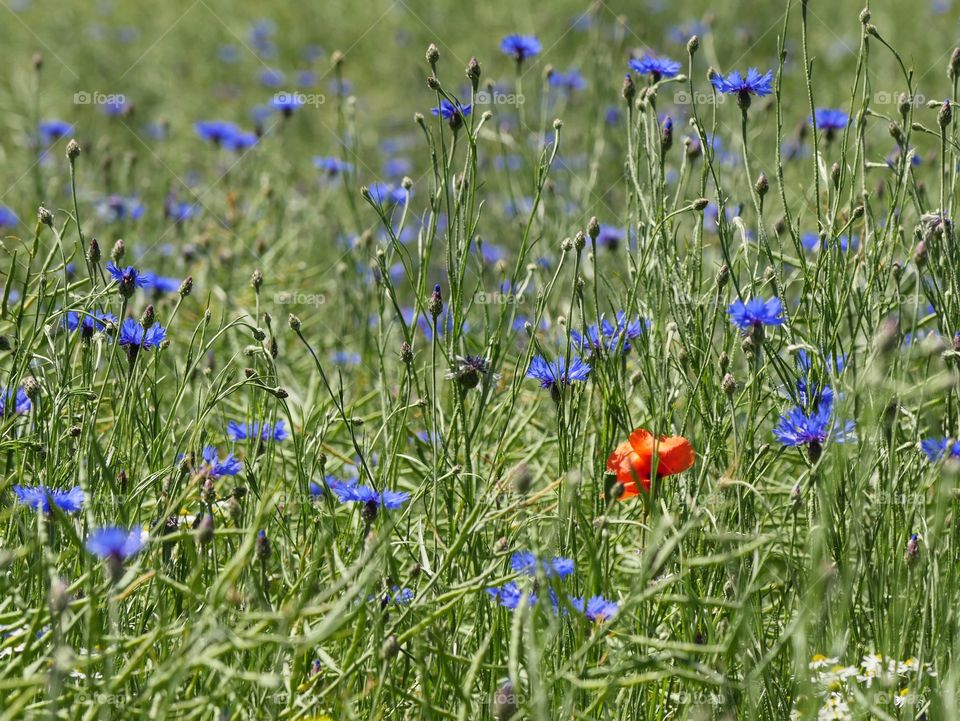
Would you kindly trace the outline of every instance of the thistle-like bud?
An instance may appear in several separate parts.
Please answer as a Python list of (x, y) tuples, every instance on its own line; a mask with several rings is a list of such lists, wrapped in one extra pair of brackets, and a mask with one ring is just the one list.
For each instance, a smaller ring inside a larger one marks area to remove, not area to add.
[(257, 536), (255, 548), (257, 558), (262, 561), (265, 561), (270, 556), (271, 548), (270, 542), (266, 534), (265, 530), (260, 530)]
[(426, 51), (425, 56), (426, 60), (431, 66), (435, 66), (440, 58), (440, 53), (438, 48), (434, 43), (430, 43)]
[(927, 261), (927, 248), (924, 240), (920, 240), (917, 244), (914, 251), (914, 259), (917, 265), (921, 267), (925, 265)]
[(299, 332), (301, 328), (301, 320), (295, 315), (291, 313), (288, 317), (288, 324), (291, 330), (295, 332)]
[(761, 172), (758, 177), (755, 184), (755, 189), (760, 199), (763, 199), (769, 190), (769, 182), (765, 173)]
[(144, 310), (140, 320), (140, 323), (145, 330), (150, 328), (155, 322), (155, 312), (153, 304), (148, 304)]
[(510, 481), (514, 491), (524, 496), (529, 490), (532, 484), (532, 475), (527, 465), (522, 462), (512, 469), (509, 475)]
[(692, 35), (689, 39), (687, 43), (687, 51), (690, 56), (693, 56), (697, 51), (699, 49), (700, 43), (699, 37), (696, 35)]
[(728, 372), (723, 377), (721, 384), (722, 390), (727, 396), (731, 396), (736, 392), (738, 384), (734, 376)]
[(262, 271), (256, 268), (251, 275), (251, 285), (254, 289), (258, 294), (263, 283), (264, 277)]
[(440, 284), (436, 284), (434, 288), (433, 292), (427, 302), (427, 311), (435, 321), (442, 312), (443, 308), (442, 294)]
[(409, 343), (403, 340), (400, 347), (400, 359), (404, 364), (409, 365), (413, 360), (413, 352), (411, 347)]
[(596, 241), (600, 233), (600, 225), (598, 220), (596, 216), (592, 216), (589, 220), (587, 226), (587, 232), (592, 241)]
[(66, 156), (72, 164), (81, 153), (81, 147), (75, 139), (71, 139), (66, 146)]
[(636, 87), (630, 74), (626, 74), (625, 77), (622, 88), (622, 96), (627, 101), (628, 105), (632, 103), (636, 95)]
[(960, 47), (955, 47), (951, 54), (950, 60), (948, 65), (947, 74), (950, 80), (954, 80), (960, 73)]
[(718, 359), (718, 365), (720, 369), (721, 373), (725, 373), (729, 367), (731, 359), (729, 355), (726, 351), (722, 351)]
[(574, 248), (578, 251), (582, 251), (585, 246), (586, 240), (585, 235), (582, 230), (577, 232), (574, 238)]
[(942, 130), (951, 124), (952, 120), (952, 108), (949, 100), (945, 100), (942, 105), (938, 113), (938, 123)]
[(865, 27), (870, 21), (871, 17), (871, 13), (869, 9), (865, 7), (861, 12), (859, 16), (859, 20)]
[(52, 227), (54, 217), (52, 212), (41, 204), (38, 209), (37, 213), (38, 221), (42, 224)]
[(671, 148), (673, 144), (673, 121), (668, 115), (661, 125), (661, 152), (664, 153), (668, 152)]
[(214, 520), (212, 515), (207, 512), (201, 519), (197, 527), (197, 540), (202, 544), (208, 544), (214, 539)]
[(98, 241), (92, 237), (88, 245), (87, 256), (87, 260), (93, 265), (97, 265), (101, 259), (101, 250)]
[(434, 75), (429, 75), (426, 79), (426, 84), (428, 88), (435, 91), (439, 90), (441, 86), (438, 79)]
[(466, 67), (465, 72), (470, 82), (474, 92), (477, 92), (481, 75), (481, 67), (475, 56), (471, 58)]
[(396, 636), (391, 633), (384, 641), (381, 647), (381, 657), (384, 661), (388, 661), (396, 657), (400, 651), (400, 645)]
[(835, 162), (831, 168), (831, 178), (834, 188), (837, 189), (839, 188), (841, 176), (841, 168), (840, 164)]
[(919, 559), (920, 549), (919, 539), (917, 534), (912, 534), (907, 544), (904, 556), (905, 560), (909, 566), (915, 565)]
[(691, 207), (696, 211), (700, 212), (704, 210), (709, 204), (709, 200), (706, 198), (698, 198), (691, 202)]
[(729, 280), (730, 270), (728, 265), (725, 263), (720, 266), (717, 272), (716, 281), (718, 289), (723, 289)]
[(192, 276), (187, 276), (181, 283), (178, 291), (181, 298), (187, 297), (191, 294), (193, 286), (193, 280)]
[(111, 258), (115, 264), (119, 264), (122, 260), (125, 254), (125, 243), (123, 239), (117, 239), (115, 242), (111, 251)]

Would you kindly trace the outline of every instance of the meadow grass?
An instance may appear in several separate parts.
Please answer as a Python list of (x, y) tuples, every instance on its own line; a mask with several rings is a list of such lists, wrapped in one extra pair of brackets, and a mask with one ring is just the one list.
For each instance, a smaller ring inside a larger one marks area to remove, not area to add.
[(953, 226), (960, 159), (955, 105), (960, 64), (950, 0), (908, 8), (816, 3), (475, 3), (174, 3), (150, 7), (20, 2), (6, 6), (0, 236), (0, 719), (826, 719), (958, 719), (959, 496), (960, 269)]

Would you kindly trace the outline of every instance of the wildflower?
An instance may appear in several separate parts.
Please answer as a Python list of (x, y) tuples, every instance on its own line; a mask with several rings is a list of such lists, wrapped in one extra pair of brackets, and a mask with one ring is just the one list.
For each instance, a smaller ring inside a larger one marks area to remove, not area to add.
[(273, 109), (282, 113), (285, 117), (289, 117), (299, 107), (304, 104), (303, 97), (297, 93), (289, 93), (281, 92), (273, 96), (270, 105)]
[(571, 70), (566, 72), (555, 71), (549, 74), (548, 81), (550, 86), (558, 88), (566, 92), (571, 92), (581, 90), (586, 88), (587, 84), (580, 72), (576, 70)]
[(131, 297), (136, 288), (141, 288), (145, 287), (147, 283), (147, 279), (132, 266), (122, 269), (116, 266), (113, 261), (108, 261), (106, 268), (110, 275), (118, 284), (118, 291), (125, 297)]
[(525, 60), (539, 54), (542, 49), (541, 43), (537, 37), (532, 35), (524, 36), (517, 34), (511, 34), (502, 39), (500, 47), (501, 51), (508, 55), (512, 55), (519, 65)]
[(114, 194), (96, 201), (96, 212), (99, 217), (110, 222), (118, 222), (124, 220), (139, 220), (145, 213), (145, 207), (137, 196), (125, 196)]
[(739, 71), (731, 71), (725, 78), (718, 73), (711, 76), (710, 81), (719, 93), (738, 95), (738, 106), (744, 111), (750, 106), (750, 95), (761, 97), (771, 94), (773, 90), (772, 85), (773, 75), (771, 70), (762, 75), (756, 68), (750, 68), (744, 78)]
[(4, 206), (0, 206), (0, 228), (13, 228), (19, 225), (19, 217), (9, 208)]
[(398, 509), (409, 500), (410, 494), (405, 492), (386, 490), (378, 492), (371, 487), (359, 484), (357, 479), (341, 481), (328, 477), (326, 483), (341, 503), (359, 502), (375, 509), (381, 506), (389, 510)]
[(245, 440), (249, 438), (258, 438), (263, 441), (267, 441), (271, 438), (276, 441), (283, 441), (290, 437), (286, 428), (284, 420), (280, 420), (274, 425), (267, 423), (262, 424), (255, 422), (242, 425), (235, 421), (229, 421), (227, 427), (227, 436), (233, 441), (238, 441)]
[[(490, 374), (490, 366), (489, 362), (485, 357), (478, 355), (457, 356), (457, 362), (456, 369), (446, 375), (446, 379), (454, 379), (458, 381), (463, 388), (468, 389), (475, 388), (480, 382), (482, 378)], [(492, 377), (497, 378), (496, 373)]]
[(158, 346), (166, 337), (166, 329), (158, 323), (152, 324), (149, 328), (145, 328), (141, 323), (132, 318), (127, 318), (120, 327), (119, 344), (126, 347), (132, 361), (141, 350), (150, 350)]
[(783, 324), (784, 320), (781, 316), (783, 309), (782, 303), (778, 297), (774, 297), (766, 301), (760, 298), (753, 298), (744, 303), (740, 298), (729, 306), (728, 311), (734, 324), (742, 330), (755, 329), (763, 325), (778, 326)]
[(44, 486), (28, 487), (14, 484), (13, 490), (20, 504), (36, 509), (41, 510), (49, 515), (54, 504), (66, 513), (73, 513), (80, 510), (85, 499), (85, 495), (82, 489), (78, 486), (68, 490), (51, 489)]
[(839, 693), (830, 693), (826, 698), (824, 704), (820, 709), (817, 717), (819, 721), (828, 720), (838, 720), (845, 721), (853, 718), (852, 714), (847, 703)]
[(465, 117), (471, 115), (472, 105), (463, 106), (458, 103), (455, 104), (445, 99), (441, 99), (439, 107), (432, 108), (431, 113), (435, 116), (441, 117), (449, 122), (451, 128), (457, 129), (463, 124)]
[(920, 547), (918, 534), (913, 533), (907, 543), (904, 558), (908, 565), (913, 565), (917, 561), (920, 551)]
[(143, 548), (145, 544), (145, 535), (143, 529), (139, 526), (134, 526), (130, 531), (120, 527), (106, 527), (93, 531), (87, 538), (86, 547), (89, 552), (105, 561), (114, 581), (118, 580), (122, 573), (124, 561), (138, 554)]
[(221, 460), (218, 455), (217, 447), (209, 446), (204, 448), (202, 455), (204, 463), (202, 470), (209, 478), (217, 478), (223, 476), (236, 476), (241, 472), (243, 467), (241, 461), (231, 453)]
[(315, 166), (323, 172), (326, 176), (333, 177), (344, 173), (348, 173), (353, 171), (353, 165), (343, 161), (338, 158), (331, 156), (316, 156), (313, 160)]
[(920, 444), (920, 448), (931, 462), (935, 462), (947, 456), (954, 458), (960, 458), (960, 441), (952, 440), (945, 437), (941, 438), (930, 438), (922, 440)]
[(514, 610), (519, 607), (522, 601), (526, 600), (529, 605), (534, 605), (537, 600), (537, 596), (531, 592), (521, 590), (519, 586), (513, 582), (508, 582), (499, 588), (493, 587), (486, 589), (488, 594), (497, 599), (501, 606), (510, 610)]
[(553, 390), (559, 386), (568, 385), (573, 382), (585, 382), (591, 371), (591, 367), (579, 357), (573, 357), (569, 362), (561, 357), (551, 362), (546, 361), (543, 357), (538, 355), (533, 358), (525, 376), (539, 380), (541, 388)]
[(818, 108), (808, 120), (812, 127), (815, 123), (816, 128), (822, 131), (826, 140), (828, 141), (832, 140), (837, 132), (845, 129), (849, 122), (849, 116), (843, 110), (828, 108)]
[(616, 602), (608, 600), (601, 595), (596, 595), (589, 599), (581, 598), (569, 598), (571, 605), (577, 610), (583, 613), (588, 620), (594, 622), (604, 622), (609, 620), (615, 616), (619, 609)]
[(56, 119), (52, 119), (39, 122), (38, 129), (42, 144), (49, 145), (72, 132), (74, 126), (68, 122)]
[(209, 120), (205, 121), (200, 121), (194, 124), (194, 128), (198, 136), (202, 139), (212, 143), (216, 146), (224, 144), (230, 139), (241, 132), (238, 126), (231, 122), (219, 120)]
[(840, 442), (854, 439), (854, 421), (848, 421), (838, 428), (832, 418), (833, 402), (833, 393), (829, 386), (824, 386), (817, 399), (810, 399), (807, 410), (802, 406), (796, 406), (787, 413), (780, 416), (779, 421), (774, 430), (774, 437), (786, 447), (807, 446), (808, 454), (812, 462), (816, 462), (820, 455), (823, 445), (830, 439)]
[(663, 78), (673, 78), (678, 74), (681, 68), (681, 64), (666, 57), (658, 57), (651, 54), (645, 54), (641, 59), (631, 59), (628, 64), (633, 71), (639, 74), (647, 74), (651, 75), (654, 82), (658, 82)]
[(656, 473), (658, 478), (674, 475), (689, 469), (695, 461), (695, 454), (691, 442), (682, 436), (660, 436), (658, 440), (653, 434), (644, 429), (636, 429), (630, 435), (629, 439), (618, 446), (609, 456), (606, 465), (607, 470), (615, 474), (618, 482), (623, 488), (617, 499), (624, 500), (638, 495), (641, 489), (645, 492), (650, 492), (654, 453), (657, 457)]
[[(574, 561), (560, 556), (555, 556), (549, 561), (540, 559), (539, 564), (542, 568), (546, 576), (555, 576), (559, 578), (564, 578), (574, 573)], [(516, 572), (531, 576), (536, 575), (538, 562), (537, 557), (530, 551), (520, 551), (513, 554), (510, 561), (512, 570)]]
[(15, 390), (2, 387), (0, 387), (0, 418), (5, 417), (9, 414), (23, 415), (29, 412), (32, 408), (32, 404), (24, 389), (22, 387)]

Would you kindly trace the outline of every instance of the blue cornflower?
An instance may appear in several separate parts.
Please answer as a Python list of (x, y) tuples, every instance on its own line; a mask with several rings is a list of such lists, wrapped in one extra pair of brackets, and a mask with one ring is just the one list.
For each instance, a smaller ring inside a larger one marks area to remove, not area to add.
[(68, 312), (63, 321), (64, 326), (69, 330), (73, 331), (80, 328), (82, 336), (88, 338), (92, 336), (95, 331), (99, 332), (104, 330), (108, 323), (116, 325), (117, 321), (115, 316), (108, 312), (103, 312), (96, 310), (82, 315), (75, 311)]
[(741, 76), (740, 71), (731, 71), (725, 78), (718, 73), (711, 76), (711, 82), (717, 91), (726, 94), (734, 94), (738, 96), (738, 104), (743, 110), (750, 106), (750, 95), (756, 95), (762, 97), (772, 93), (773, 73), (769, 70), (762, 76), (756, 68), (749, 68), (746, 77)]
[(14, 413), (18, 415), (22, 415), (27, 413), (32, 409), (32, 404), (26, 393), (22, 387), (15, 390), (2, 387), (0, 387), (0, 417), (4, 417), (9, 414)]
[(226, 149), (236, 152), (240, 152), (248, 149), (256, 145), (259, 139), (258, 135), (252, 132), (238, 131), (224, 140), (223, 145)]
[(11, 209), (5, 206), (0, 206), (0, 228), (15, 228), (19, 223), (19, 218)]
[(106, 527), (93, 531), (89, 536), (86, 543), (86, 547), (89, 552), (103, 559), (121, 561), (125, 560), (139, 553), (144, 546), (143, 532), (140, 526), (135, 526), (129, 531), (119, 527)]
[(237, 476), (242, 470), (242, 462), (231, 453), (221, 460), (218, 455), (217, 447), (209, 446), (204, 448), (202, 455), (204, 463), (204, 469), (210, 478), (215, 478), (223, 476)]
[(813, 126), (815, 121), (816, 128), (824, 132), (824, 136), (827, 140), (831, 140), (837, 131), (843, 130), (849, 124), (849, 117), (846, 112), (838, 109), (826, 108), (817, 108), (812, 117), (808, 118), (808, 122)]
[(353, 165), (343, 161), (338, 158), (331, 156), (316, 156), (313, 160), (315, 166), (329, 176), (335, 176), (345, 172), (348, 173), (353, 171)]
[(778, 297), (774, 297), (766, 301), (760, 298), (753, 298), (744, 303), (740, 298), (729, 306), (728, 311), (733, 323), (742, 330), (748, 330), (765, 325), (778, 326), (783, 324), (784, 320), (781, 316), (783, 309), (782, 303)]
[(626, 240), (627, 234), (624, 229), (614, 226), (606, 224), (600, 224), (600, 231), (596, 240), (597, 244), (605, 247), (611, 250), (616, 250), (620, 244)]
[(381, 205), (400, 205), (405, 203), (407, 198), (408, 194), (412, 195), (412, 191), (408, 191), (402, 188), (379, 182), (375, 182), (368, 186), (368, 191), (371, 199), (375, 202)]
[[(555, 555), (551, 561), (539, 560), (544, 572), (548, 577), (555, 575), (559, 578), (564, 578), (574, 573), (574, 560)], [(531, 551), (520, 551), (513, 554), (510, 561), (512, 570), (516, 572), (532, 576), (536, 575), (538, 559)]]
[(73, 128), (73, 124), (57, 119), (52, 119), (39, 122), (38, 128), (42, 143), (45, 145), (49, 145), (70, 133)]
[(951, 458), (960, 458), (960, 441), (944, 438), (931, 438), (922, 440), (920, 444), (921, 449), (932, 463), (949, 456)]
[(615, 616), (619, 609), (618, 604), (614, 601), (608, 600), (601, 595), (597, 595), (588, 599), (571, 597), (569, 600), (571, 605), (577, 610), (583, 613), (586, 618), (593, 622), (603, 622), (609, 620)]
[(135, 288), (143, 288), (146, 284), (146, 280), (136, 268), (129, 266), (123, 269), (116, 266), (112, 261), (108, 261), (106, 268), (112, 277), (119, 285), (121, 292), (127, 289), (131, 295)]
[(799, 406), (794, 407), (787, 413), (780, 416), (778, 423), (774, 430), (774, 436), (782, 444), (789, 447), (807, 446), (811, 461), (816, 462), (826, 441), (833, 440), (840, 442), (853, 439), (855, 427), (853, 421), (846, 421), (841, 428), (836, 428), (836, 422), (832, 419), (833, 405), (833, 390), (825, 385), (816, 398), (808, 399), (809, 410)]
[(284, 82), (285, 77), (282, 71), (272, 68), (268, 68), (259, 73), (259, 80), (264, 86), (274, 88), (281, 86)]
[(281, 92), (273, 96), (270, 104), (273, 109), (280, 112), (285, 116), (289, 116), (298, 108), (304, 104), (304, 99), (299, 93), (291, 93)]
[(527, 598), (527, 604), (531, 606), (536, 604), (537, 597), (534, 593), (522, 591), (515, 582), (508, 582), (499, 588), (491, 587), (486, 589), (487, 593), (499, 601), (500, 605), (511, 610), (515, 610), (520, 604), (523, 599)]
[(525, 36), (517, 34), (512, 34), (503, 38), (500, 45), (501, 52), (513, 56), (516, 61), (520, 63), (529, 58), (538, 55), (542, 49), (541, 43), (537, 37), (532, 35)]
[(146, 210), (145, 206), (137, 196), (125, 196), (114, 194), (98, 200), (95, 207), (97, 215), (105, 221), (114, 222), (125, 220), (139, 220), (144, 214)]
[(224, 144), (229, 139), (241, 132), (237, 125), (231, 122), (219, 120), (209, 120), (205, 121), (199, 121), (194, 124), (195, 130), (200, 138), (216, 145)]
[(472, 105), (463, 106), (458, 103), (454, 104), (444, 98), (441, 99), (439, 107), (435, 107), (431, 109), (432, 115), (441, 117), (449, 121), (452, 127), (459, 127), (467, 116), (471, 115)]
[(641, 74), (648, 74), (652, 76), (654, 82), (658, 82), (662, 78), (673, 78), (678, 74), (681, 68), (681, 64), (666, 57), (660, 57), (650, 54), (646, 54), (640, 59), (630, 59), (628, 65), (635, 72)]
[(28, 487), (14, 484), (13, 491), (21, 504), (35, 509), (39, 509), (48, 514), (51, 512), (51, 503), (57, 506), (66, 513), (73, 513), (80, 510), (85, 499), (85, 495), (82, 489), (78, 486), (68, 490), (51, 489), (44, 486)]
[(168, 293), (177, 292), (181, 285), (181, 280), (177, 278), (161, 276), (151, 272), (144, 272), (140, 275), (143, 281), (143, 287), (152, 289), (161, 293)]
[(128, 348), (128, 352), (134, 355), (140, 350), (150, 350), (159, 345), (166, 337), (166, 329), (157, 322), (146, 329), (139, 322), (132, 318), (127, 318), (120, 327), (119, 344)]
[(290, 437), (283, 420), (279, 420), (274, 426), (268, 423), (262, 424), (255, 422), (242, 425), (235, 421), (229, 421), (227, 427), (227, 434), (230, 439), (234, 441), (238, 441), (245, 440), (249, 438), (258, 438), (265, 441), (271, 438), (276, 441), (283, 441)]
[(538, 355), (533, 358), (526, 375), (539, 381), (542, 389), (553, 389), (559, 385), (568, 385), (573, 382), (585, 382), (592, 368), (580, 358), (575, 356), (568, 364), (562, 356), (551, 362), (546, 361), (543, 357)]
[(388, 490), (378, 492), (371, 487), (359, 484), (357, 478), (342, 482), (328, 477), (326, 482), (331, 491), (335, 494), (341, 503), (357, 502), (365, 504), (369, 507), (376, 508), (382, 505), (385, 509), (392, 510), (399, 508), (410, 499), (410, 493)]
[(578, 70), (572, 69), (567, 72), (554, 71), (548, 75), (548, 79), (549, 85), (560, 89), (567, 92), (579, 91), (586, 88), (587, 84), (581, 73)]

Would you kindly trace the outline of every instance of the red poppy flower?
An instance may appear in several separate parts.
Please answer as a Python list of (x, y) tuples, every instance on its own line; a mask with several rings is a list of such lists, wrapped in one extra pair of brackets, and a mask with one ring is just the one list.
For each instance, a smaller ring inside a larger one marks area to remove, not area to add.
[(631, 433), (628, 441), (621, 443), (610, 455), (607, 461), (607, 470), (616, 474), (617, 481), (623, 485), (623, 492), (618, 498), (622, 500), (637, 496), (641, 489), (649, 494), (654, 451), (657, 455), (657, 476), (662, 477), (677, 474), (691, 467), (695, 459), (695, 454), (690, 441), (681, 436), (661, 436), (658, 440), (646, 429), (637, 429)]

